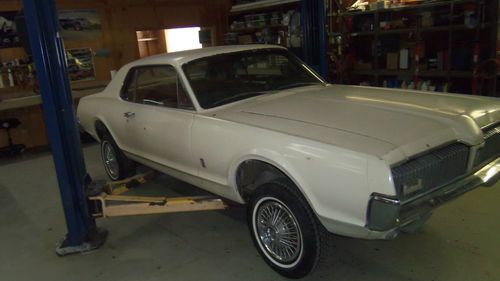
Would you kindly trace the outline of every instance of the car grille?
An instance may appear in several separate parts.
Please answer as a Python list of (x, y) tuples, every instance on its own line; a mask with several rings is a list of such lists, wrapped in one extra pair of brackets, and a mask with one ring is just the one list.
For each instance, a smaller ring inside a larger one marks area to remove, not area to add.
[(495, 125), (497, 126), (489, 127), (483, 131), (484, 136), (485, 146), (479, 150), (475, 162), (475, 166), (479, 166), (486, 163), (488, 161), (500, 156), (500, 124)]
[[(435, 150), (395, 167), (391, 170), (394, 183), (397, 191), (401, 199), (406, 199), (418, 193), (426, 191), (445, 184), (460, 176), (464, 175), (467, 171), (467, 165), (469, 153), (469, 147), (463, 144), (456, 143)], [(409, 192), (408, 186), (417, 186), (421, 186)]]

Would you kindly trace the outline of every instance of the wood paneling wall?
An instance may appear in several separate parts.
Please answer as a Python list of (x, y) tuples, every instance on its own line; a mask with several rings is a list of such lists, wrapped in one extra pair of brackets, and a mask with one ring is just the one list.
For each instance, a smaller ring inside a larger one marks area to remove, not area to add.
[[(230, 0), (56, 0), (58, 9), (95, 9), (100, 13), (102, 28), (102, 38), (65, 41), (65, 48), (79, 48), (88, 47), (96, 51), (103, 49), (111, 50), (109, 56), (94, 57), (96, 80), (110, 80), (110, 70), (118, 69), (125, 64), (139, 58), (139, 54), (136, 34), (137, 30), (153, 30), (192, 26), (209, 27), (215, 29), (215, 43), (222, 43), (222, 34), (227, 31), (227, 15), (230, 8)], [(25, 143), (29, 148), (48, 145), (41, 106), (30, 107), (0, 112), (0, 118), (13, 117), (19, 118), (23, 124), (19, 128), (12, 130), (13, 139), (17, 143)], [(11, 48), (9, 49), (0, 49), (0, 61), (18, 58), (24, 58), (26, 55), (23, 48)], [(18, 11), (22, 9), (22, 0), (1, 0), (0, 11)], [(0, 146), (5, 145), (6, 139), (0, 131)]]
[(136, 59), (139, 57), (135, 31), (146, 30), (153, 30), (195, 26), (206, 27), (210, 27), (215, 29), (215, 42), (221, 43), (223, 34), (227, 29), (227, 14), (230, 8), (230, 0), (186, 0), (182, 1), (178, 0), (108, 0), (107, 4), (109, 19), (111, 22), (111, 34), (113, 34), (113, 57), (115, 66), (120, 66)]
[[(57, 9), (95, 9), (100, 13), (102, 28), (102, 38), (97, 38), (81, 40), (65, 40), (65, 47), (69, 49), (88, 47), (96, 51), (107, 49), (111, 51), (111, 55), (104, 57), (95, 57), (96, 80), (110, 80), (109, 70), (117, 69), (127, 63), (139, 58), (138, 44), (136, 38), (136, 31), (143, 30), (154, 30), (181, 27), (198, 26), (215, 28), (215, 42), (222, 43), (222, 36), (227, 30), (227, 14), (230, 8), (230, 0), (104, 0), (88, 0), (84, 1), (74, 0), (57, 0)], [(7, 49), (0, 49), (0, 60), (8, 60), (16, 58), (22, 58), (26, 56), (22, 48), (11, 48)], [(0, 11), (17, 11), (22, 9), (22, 0), (3, 0), (0, 6)]]

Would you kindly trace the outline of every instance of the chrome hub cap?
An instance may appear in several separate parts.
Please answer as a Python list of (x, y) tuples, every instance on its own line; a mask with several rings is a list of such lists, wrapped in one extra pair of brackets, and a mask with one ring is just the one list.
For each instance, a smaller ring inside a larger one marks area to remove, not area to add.
[(301, 233), (300, 232), (297, 221), (289, 209), (284, 205), (279, 202), (268, 200), (261, 204), (258, 208), (255, 218), (258, 237), (259, 241), (270, 255), (279, 262), (287, 264), (292, 263), (297, 259), (301, 251), (302, 245)]
[(117, 160), (115, 151), (113, 147), (109, 142), (105, 141), (102, 145), (102, 156), (105, 168), (111, 178), (114, 179), (118, 177), (119, 173), (119, 169), (118, 160)]

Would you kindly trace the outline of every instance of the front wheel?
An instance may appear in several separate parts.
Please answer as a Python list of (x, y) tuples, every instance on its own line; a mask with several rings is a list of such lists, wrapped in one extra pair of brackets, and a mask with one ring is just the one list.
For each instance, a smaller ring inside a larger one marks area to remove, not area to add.
[(303, 196), (296, 188), (285, 183), (277, 181), (260, 187), (250, 201), (248, 212), (248, 222), (252, 238), (260, 254), (275, 271), (289, 278), (299, 278), (303, 277), (312, 271), (327, 252), (329, 236), (326, 230), (321, 224)]

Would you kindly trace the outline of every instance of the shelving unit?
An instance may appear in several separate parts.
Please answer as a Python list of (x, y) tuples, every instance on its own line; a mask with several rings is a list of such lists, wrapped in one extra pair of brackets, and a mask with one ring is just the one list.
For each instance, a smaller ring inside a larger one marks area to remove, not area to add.
[[(241, 4), (236, 4), (232, 6), (229, 12), (229, 31), (225, 36), (225, 44), (246, 44), (253, 43), (276, 44), (292, 48), (300, 56), (302, 44), (302, 31), (300, 25), (293, 30), (291, 21), (296, 19), (291, 17), (300, 17), (300, 0), (265, 0)], [(283, 19), (288, 16), (288, 20)]]
[(275, 7), (293, 3), (297, 3), (301, 1), (299, 0), (263, 0), (265, 1), (260, 1), (242, 4), (237, 4), (232, 6), (230, 13), (234, 14), (239, 13), (245, 13), (247, 12), (260, 10), (264, 9), (264, 10)]
[[(346, 11), (345, 7), (330, 6), (328, 11), (329, 21), (329, 53), (335, 62), (333, 70), (333, 80), (340, 83), (355, 84), (368, 84), (374, 86), (382, 86), (388, 83), (400, 87), (411, 83), (418, 88), (421, 83), (442, 85), (434, 88), (444, 91), (499, 96), (496, 87), (498, 74), (487, 79), (477, 74), (482, 62), (496, 58), (496, 45), (498, 25), (497, 1), (476, 0), (443, 0), (409, 6), (363, 11)], [(409, 53), (408, 57), (409, 67), (405, 69), (399, 69), (399, 54), (397, 63), (398, 67), (394, 68), (394, 55), (402, 49), (408, 49)], [(388, 55), (392, 53), (391, 67), (387, 67), (389, 63)]]
[(318, 71), (321, 76), (328, 79), (328, 66), (326, 50), (327, 40), (325, 25), (325, 1), (309, 0), (255, 0), (249, 3), (239, 4), (235, 0), (233, 5), (229, 11), (228, 20), (229, 31), (224, 35), (225, 44), (245, 44), (254, 43), (275, 44), (285, 46), (308, 64)]

